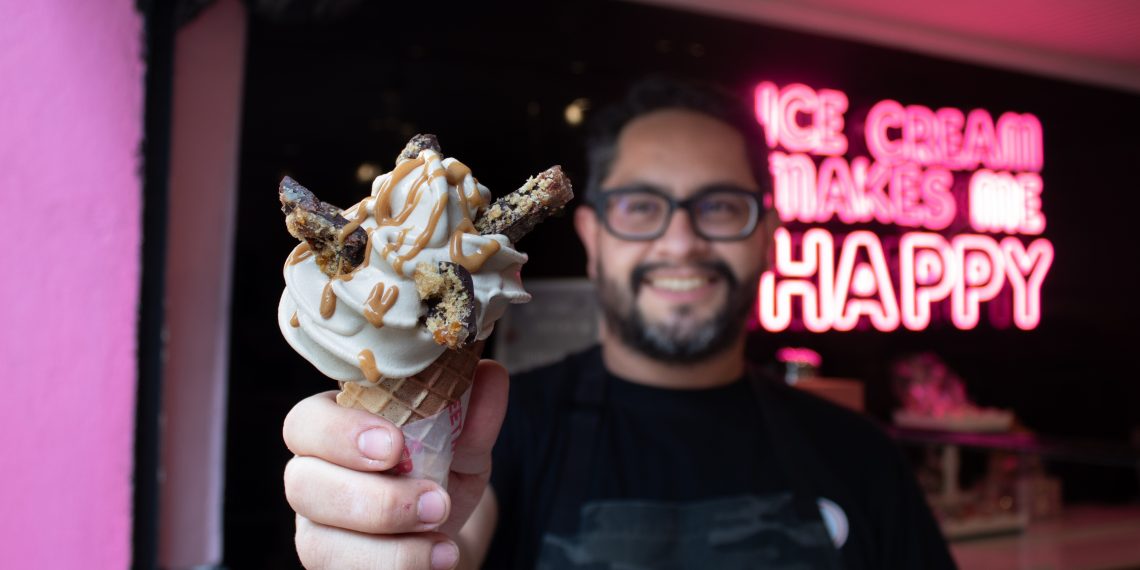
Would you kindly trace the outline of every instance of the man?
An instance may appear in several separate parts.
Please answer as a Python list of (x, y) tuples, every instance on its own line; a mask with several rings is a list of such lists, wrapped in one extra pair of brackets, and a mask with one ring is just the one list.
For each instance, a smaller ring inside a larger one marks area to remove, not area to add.
[(766, 158), (746, 109), (713, 92), (657, 80), (636, 85), (624, 103), (601, 115), (599, 133), (591, 140), (587, 204), (574, 213), (604, 316), (599, 347), (512, 380), (509, 412), (504, 422), (506, 372), (488, 360), (477, 371), (467, 427), (459, 442), (447, 493), (429, 482), (373, 473), (395, 465), (403, 444), (398, 430), (367, 413), (337, 408), (329, 392), (300, 402), (285, 421), (285, 442), (297, 455), (285, 471), (286, 494), (298, 515), (297, 547), (304, 565), (313, 568), (474, 568), (484, 560), (487, 568), (953, 568), (953, 562), (907, 468), (887, 439), (860, 417), (765, 379), (746, 365), (744, 326), (777, 219), (765, 205)]

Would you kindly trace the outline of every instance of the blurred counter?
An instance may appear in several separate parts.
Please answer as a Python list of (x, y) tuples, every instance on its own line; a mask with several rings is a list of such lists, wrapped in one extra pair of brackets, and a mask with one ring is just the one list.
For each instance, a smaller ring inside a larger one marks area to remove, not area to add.
[(1032, 522), (1022, 534), (954, 542), (950, 544), (953, 554), (962, 570), (1011, 570), (1016, 569), (1049, 570), (1105, 570), (1140, 569), (1140, 505), (1118, 506), (1066, 505), (1062, 514), (1052, 519)]

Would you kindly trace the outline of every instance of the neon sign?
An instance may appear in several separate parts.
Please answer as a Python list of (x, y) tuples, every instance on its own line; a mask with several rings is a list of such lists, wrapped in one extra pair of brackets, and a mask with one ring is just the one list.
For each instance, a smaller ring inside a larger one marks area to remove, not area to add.
[[(797, 322), (811, 332), (848, 331), (865, 324), (881, 331), (926, 329), (940, 313), (957, 329), (970, 330), (979, 325), (984, 306), (1008, 290), (1014, 326), (1026, 330), (1037, 328), (1041, 319), (1041, 287), (1055, 255), (1051, 242), (1041, 236), (1047, 221), (1041, 209), (1043, 150), (1041, 122), (1032, 114), (1005, 112), (995, 121), (987, 110), (936, 109), (884, 99), (873, 106), (864, 120), (864, 136), (869, 156), (846, 157), (850, 142), (844, 132), (849, 101), (843, 92), (795, 83), (782, 87), (764, 81), (755, 87), (755, 115), (765, 130), (774, 185), (773, 205), (783, 223), (856, 225), (875, 223), (903, 228), (901, 235), (884, 237), (862, 228), (838, 236), (822, 226), (795, 233), (786, 228), (776, 229), (774, 265), (759, 281), (758, 323), (769, 331), (783, 331)], [(955, 193), (955, 172), (969, 172), (962, 203)], [(964, 220), (974, 232), (943, 235), (958, 220)], [(1027, 245), (1018, 235), (1033, 237)]]

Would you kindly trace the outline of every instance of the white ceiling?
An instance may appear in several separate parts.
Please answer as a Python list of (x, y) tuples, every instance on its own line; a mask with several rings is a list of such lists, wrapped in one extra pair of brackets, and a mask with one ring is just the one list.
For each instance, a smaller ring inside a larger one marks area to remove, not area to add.
[(669, 0), (634, 0), (640, 2), (712, 14), (856, 40), (935, 55), (1127, 90), (1140, 93), (1140, 0)]

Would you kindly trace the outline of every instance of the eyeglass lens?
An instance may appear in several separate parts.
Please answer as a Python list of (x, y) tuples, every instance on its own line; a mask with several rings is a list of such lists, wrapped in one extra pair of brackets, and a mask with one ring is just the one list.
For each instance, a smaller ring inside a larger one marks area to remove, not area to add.
[[(737, 192), (711, 192), (684, 203), (697, 230), (702, 235), (712, 238), (731, 238), (742, 237), (751, 232), (756, 216), (756, 198)], [(631, 238), (652, 237), (662, 233), (668, 225), (672, 208), (669, 199), (659, 194), (650, 192), (622, 192), (607, 196), (605, 214), (608, 222), (614, 232)]]

